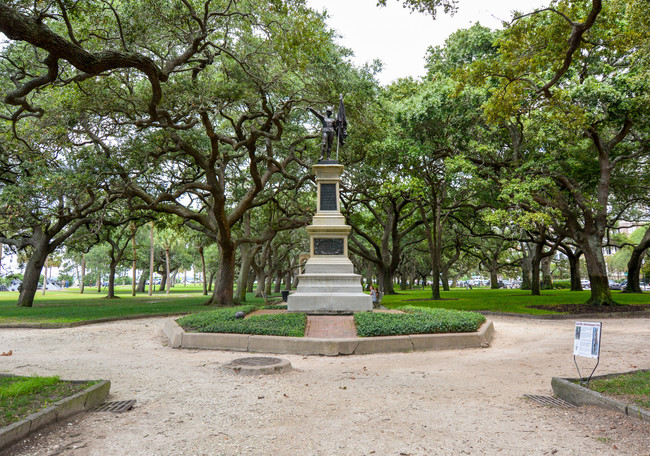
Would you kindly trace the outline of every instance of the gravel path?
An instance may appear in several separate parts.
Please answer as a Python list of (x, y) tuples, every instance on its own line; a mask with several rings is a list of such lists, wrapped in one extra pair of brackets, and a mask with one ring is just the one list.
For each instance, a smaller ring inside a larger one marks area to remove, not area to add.
[[(111, 400), (137, 399), (136, 408), (123, 414), (89, 413), (53, 426), (4, 452), (2, 456), (53, 455), (308, 455), (517, 455), (650, 455), (650, 424), (593, 408), (563, 409), (546, 407), (521, 397), (525, 394), (551, 395), (551, 376), (576, 376), (572, 356), (573, 321), (553, 321), (495, 317), (495, 338), (491, 348), (341, 357), (311, 357), (280, 355), (291, 361), (295, 371), (281, 375), (241, 377), (223, 371), (220, 366), (247, 354), (233, 352), (178, 350), (167, 347), (161, 329), (164, 319), (156, 318), (54, 330), (4, 329), (0, 331), (0, 351), (13, 350), (13, 356), (0, 358), (0, 371), (23, 375), (58, 375), (67, 379), (111, 379)], [(650, 368), (650, 319), (608, 319), (603, 322), (602, 358), (597, 374)], [(580, 358), (581, 366), (587, 369), (591, 360)]]

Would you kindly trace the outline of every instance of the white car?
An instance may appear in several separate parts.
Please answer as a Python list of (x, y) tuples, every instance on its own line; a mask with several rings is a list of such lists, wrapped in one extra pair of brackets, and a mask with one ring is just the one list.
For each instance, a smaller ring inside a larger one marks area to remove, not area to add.
[[(642, 281), (640, 281), (639, 284), (641, 291), (650, 291), (650, 284)], [(627, 283), (621, 287), (621, 290), (625, 291), (627, 287)]]

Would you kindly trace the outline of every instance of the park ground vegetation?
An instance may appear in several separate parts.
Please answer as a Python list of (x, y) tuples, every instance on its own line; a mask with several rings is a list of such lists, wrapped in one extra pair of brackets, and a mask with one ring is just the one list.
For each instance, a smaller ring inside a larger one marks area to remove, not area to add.
[[(54, 327), (129, 318), (143, 318), (155, 316), (172, 316), (209, 312), (215, 308), (203, 306), (202, 286), (197, 285), (190, 287), (178, 287), (170, 294), (158, 291), (151, 297), (144, 295), (131, 296), (130, 287), (117, 287), (116, 294), (120, 299), (110, 300), (95, 291), (88, 291), (82, 295), (75, 290), (57, 291), (48, 292), (45, 296), (38, 295), (32, 308), (19, 307), (15, 305), (15, 293), (0, 293), (0, 326), (10, 327), (24, 325), (43, 327)], [(545, 291), (539, 296), (533, 296), (526, 290), (491, 289), (487, 288), (468, 290), (464, 288), (454, 288), (444, 294), (444, 300), (432, 300), (430, 290), (402, 290), (397, 294), (385, 296), (382, 303), (386, 308), (400, 310), (409, 306), (455, 310), (531, 315), (560, 314), (576, 314), (593, 312), (593, 308), (584, 305), (589, 291), (573, 292), (568, 289)], [(650, 307), (650, 294), (617, 293), (616, 298), (622, 305), (606, 309), (610, 313), (615, 309), (642, 312)], [(274, 309), (273, 305), (281, 305), (280, 294), (259, 298), (250, 292), (245, 307), (249, 309), (259, 308)], [(223, 315), (234, 315), (238, 306), (225, 308)]]
[(65, 381), (56, 376), (50, 377), (44, 377), (34, 376), (30, 377), (8, 376), (0, 376), (0, 428), (21, 420), (29, 415), (40, 411), (60, 400), (73, 395), (91, 386), (94, 382), (77, 382)]
[(590, 384), (590, 389), (597, 391), (608, 396), (634, 404), (647, 410), (650, 410), (650, 371), (638, 371), (626, 374), (618, 375), (602, 379), (593, 380)]
[[(352, 231), (349, 241), (350, 256), (366, 287), (375, 282), (388, 305), (399, 291), (425, 287), (422, 298), (447, 306), (457, 285), (519, 288), (511, 296), (545, 306), (544, 290), (555, 290), (558, 280), (569, 284), (559, 305), (581, 303), (597, 309), (635, 302), (650, 280), (650, 98), (650, 5), (644, 0), (553, 0), (537, 11), (517, 12), (497, 31), (476, 24), (451, 35), (443, 45), (428, 49), (426, 77), (379, 85), (380, 61), (357, 67), (350, 62), (351, 50), (340, 47), (323, 14), (310, 9), (303, 0), (260, 2), (189, 0), (161, 2), (151, 0), (66, 2), (9, 1), (0, 5), (0, 31), (8, 38), (0, 52), (0, 226), (0, 287), (18, 286), (17, 306), (36, 316), (46, 306), (53, 315), (64, 307), (41, 305), (36, 295), (66, 283), (82, 294), (93, 288), (106, 295), (105, 309), (116, 299), (153, 306), (155, 295), (178, 296), (178, 285), (199, 284), (191, 307), (254, 304), (295, 286), (308, 240), (305, 230), (315, 209), (315, 184), (310, 169), (318, 157), (319, 127), (307, 108), (321, 111), (344, 94), (350, 134), (338, 158), (345, 167), (341, 190), (341, 208)], [(417, 14), (453, 13), (454, 2), (444, 0), (403, 0)], [(9, 275), (2, 255), (17, 258), (23, 273)], [(56, 284), (47, 273), (58, 268)]]

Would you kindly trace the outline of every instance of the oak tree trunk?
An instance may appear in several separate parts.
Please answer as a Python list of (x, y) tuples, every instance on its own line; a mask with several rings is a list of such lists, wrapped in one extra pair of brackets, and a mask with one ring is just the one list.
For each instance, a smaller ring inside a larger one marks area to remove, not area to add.
[(44, 264), (44, 270), (43, 268), (44, 275), (42, 291), (42, 295), (44, 295), (46, 294), (47, 282), (48, 274), (47, 276), (48, 271), (47, 262), (47, 257)]
[(250, 251), (251, 249), (249, 244), (243, 244), (239, 245), (241, 262), (236, 290), (236, 302), (241, 303), (246, 302), (246, 296), (248, 280), (250, 272), (252, 259), (250, 255)]
[(586, 304), (596, 306), (605, 306), (618, 305), (613, 299), (610, 291), (605, 261), (602, 250), (602, 243), (597, 234), (584, 232), (578, 241), (584, 256), (587, 267), (591, 289), (590, 298)]
[(648, 228), (645, 233), (643, 238), (639, 244), (634, 247), (629, 261), (628, 262), (628, 279), (625, 291), (623, 292), (630, 293), (641, 293), (642, 291), (640, 287), (640, 276), (642, 260), (647, 249), (650, 248), (650, 228)]
[(146, 280), (146, 276), (143, 271), (138, 281), (136, 292), (143, 293), (145, 292)]
[(541, 257), (533, 256), (531, 259), (531, 264), (532, 268), (531, 275), (531, 294), (534, 296), (541, 296), (540, 285), (540, 267)]
[(132, 242), (132, 252), (133, 256), (132, 267), (132, 290), (131, 295), (136, 297), (136, 278), (137, 272), (136, 265), (137, 261), (136, 240), (135, 236), (136, 232), (136, 229), (134, 225), (133, 229)]
[(542, 284), (541, 288), (547, 290), (553, 288), (553, 284), (551, 274), (551, 268), (552, 256), (548, 256), (543, 258), (541, 262)]
[(521, 288), (523, 290), (532, 290), (532, 270), (531, 253), (528, 244), (521, 243), (522, 247), (523, 256), (521, 260), (522, 277)]
[(85, 285), (85, 281), (86, 263), (85, 254), (82, 254), (81, 272), (80, 285), (80, 294), (84, 294)]
[(234, 243), (228, 239), (219, 238), (218, 242), (219, 252), (219, 265), (213, 295), (205, 304), (207, 305), (230, 306), (234, 304), (234, 298), (233, 294), (234, 287), (235, 265), (235, 257), (236, 249)]
[(204, 249), (201, 245), (198, 250), (201, 259), (202, 273), (202, 281), (203, 295), (207, 296), (208, 292), (207, 288), (205, 259), (204, 254)]
[(581, 281), (579, 256), (582, 254), (580, 253), (578, 255), (570, 254), (566, 254), (569, 262), (570, 278), (571, 286), (571, 291), (581, 291), (583, 290)]
[(165, 248), (165, 263), (166, 269), (165, 273), (166, 285), (166, 289), (165, 293), (169, 295), (171, 287), (170, 266), (170, 262), (169, 255), (170, 257), (170, 252), (169, 248)]
[(155, 223), (151, 222), (150, 229), (150, 259), (149, 282), (149, 286), (148, 295), (151, 296), (153, 295), (154, 283), (153, 276), (154, 278), (154, 224)]
[(21, 307), (32, 307), (40, 278), (41, 273), (47, 257), (49, 253), (47, 250), (47, 246), (42, 244), (38, 243), (29, 259), (25, 269), (24, 277), (19, 289), (19, 295), (17, 305)]
[(490, 277), (491, 289), (497, 289), (499, 288), (498, 283), (498, 275), (497, 266), (499, 266), (494, 261), (490, 268)]
[(111, 299), (116, 297), (115, 294), (115, 278), (117, 263), (114, 259), (109, 264), (109, 272), (108, 285), (107, 298)]

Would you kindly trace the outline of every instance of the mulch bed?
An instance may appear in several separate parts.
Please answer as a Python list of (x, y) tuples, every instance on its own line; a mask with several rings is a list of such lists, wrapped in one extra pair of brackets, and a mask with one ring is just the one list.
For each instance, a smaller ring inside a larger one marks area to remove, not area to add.
[(257, 315), (272, 314), (279, 314), (288, 313), (287, 309), (260, 309), (252, 312), (246, 315), (245, 318), (249, 318), (249, 317)]
[(557, 312), (561, 312), (573, 314), (585, 314), (608, 313), (614, 313), (635, 312), (639, 311), (650, 310), (650, 304), (642, 305), (601, 306), (592, 306), (584, 304), (559, 304), (555, 305), (531, 305), (526, 307)]

